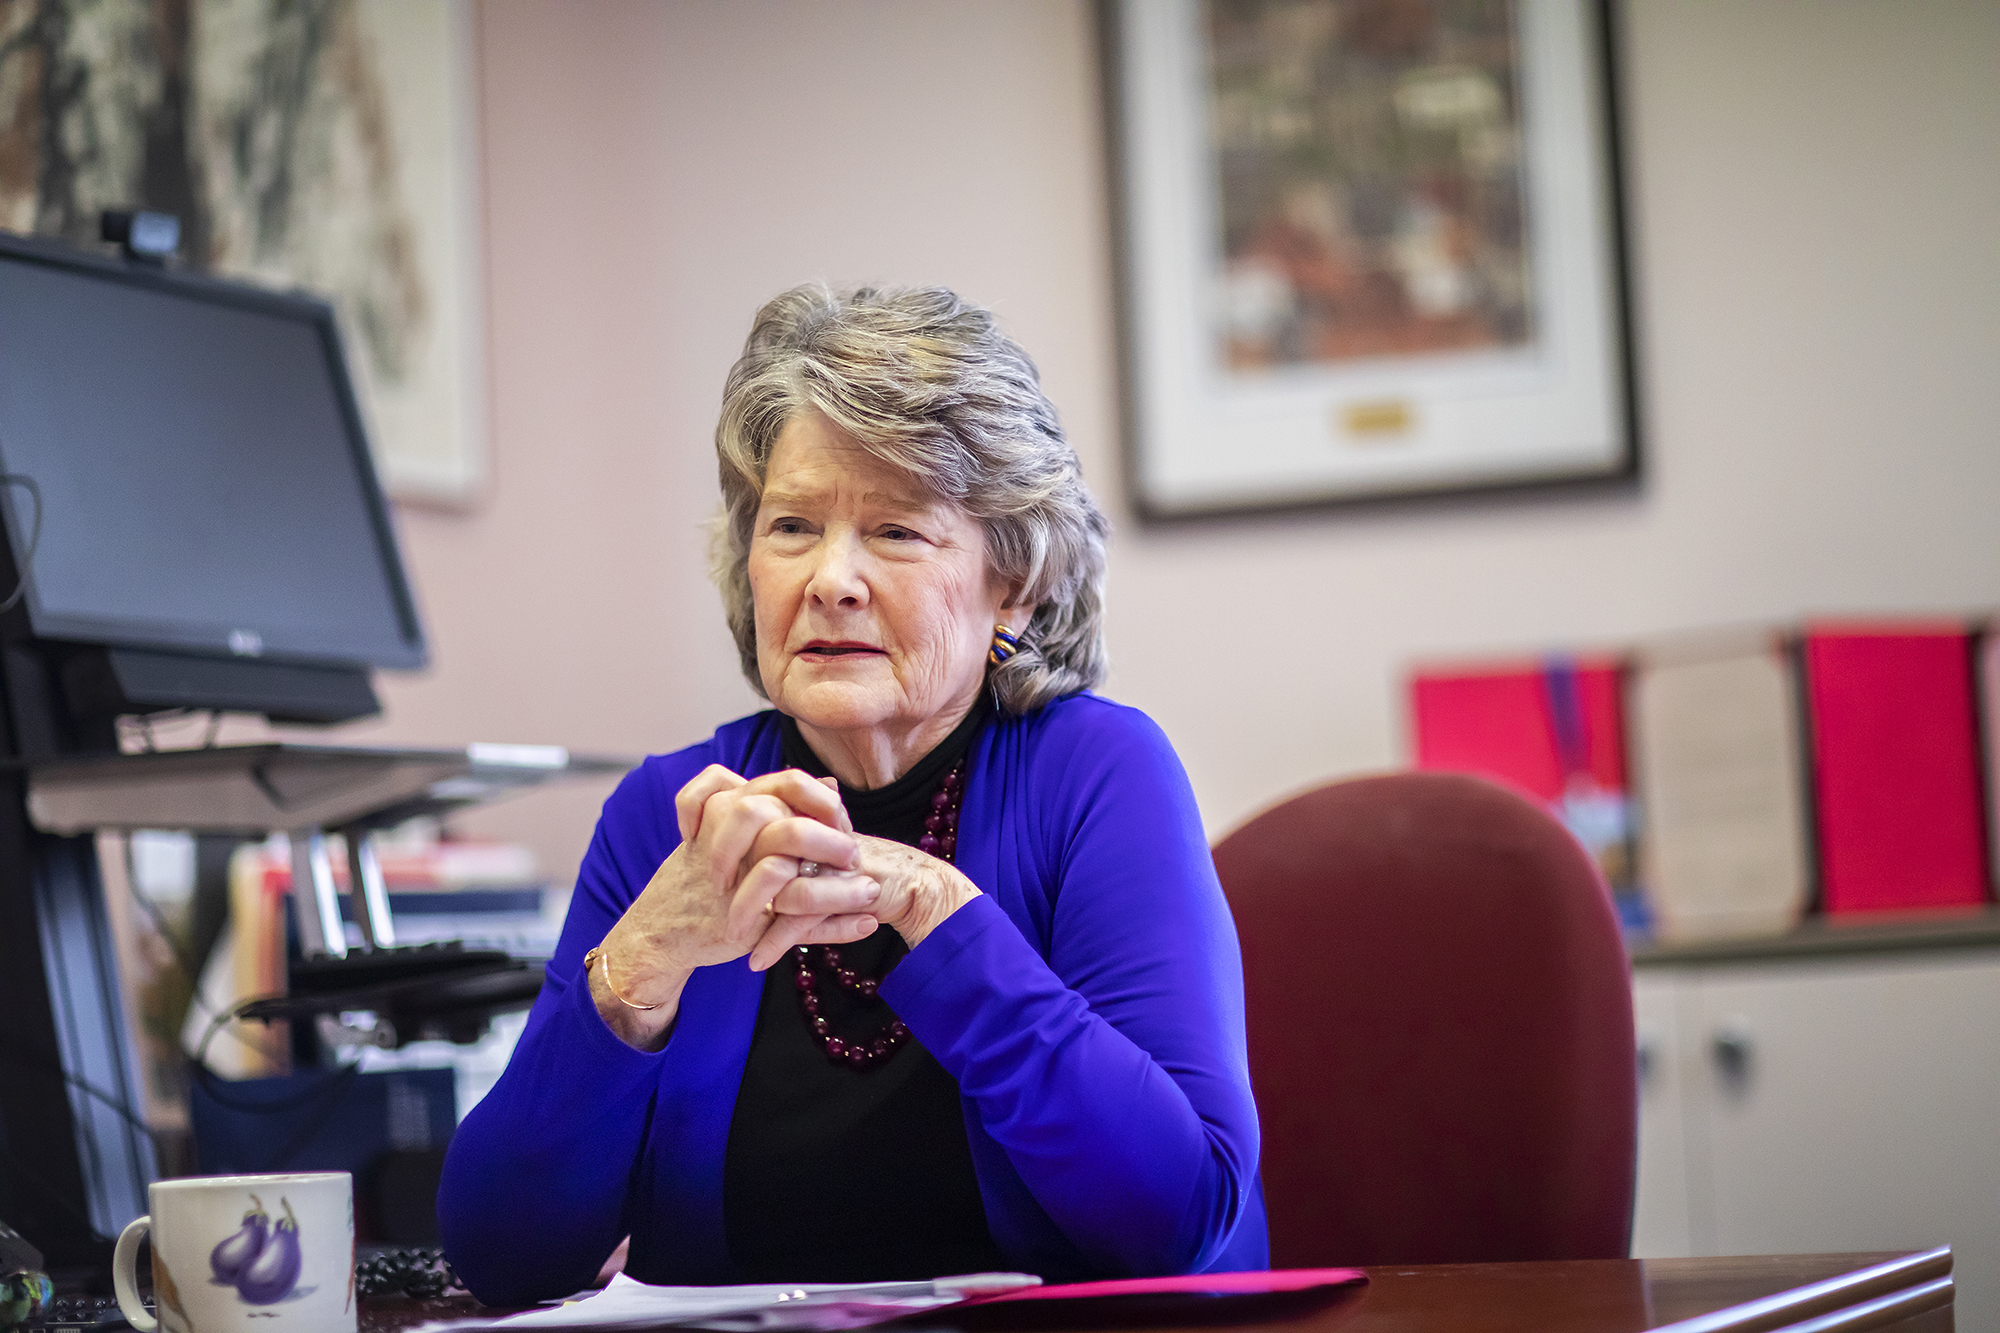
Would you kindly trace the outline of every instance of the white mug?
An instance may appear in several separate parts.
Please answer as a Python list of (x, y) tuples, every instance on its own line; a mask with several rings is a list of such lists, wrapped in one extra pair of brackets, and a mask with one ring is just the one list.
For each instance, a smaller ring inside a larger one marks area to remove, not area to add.
[[(119, 1237), (113, 1257), (113, 1286), (122, 1313), (138, 1333), (274, 1333), (286, 1326), (303, 1333), (354, 1333), (357, 1321), (354, 1281), (354, 1226), (351, 1176), (345, 1172), (198, 1177), (156, 1181), (149, 1188), (150, 1214), (134, 1220)], [(153, 1292), (158, 1318), (147, 1315), (134, 1282), (139, 1241), (151, 1229)]]

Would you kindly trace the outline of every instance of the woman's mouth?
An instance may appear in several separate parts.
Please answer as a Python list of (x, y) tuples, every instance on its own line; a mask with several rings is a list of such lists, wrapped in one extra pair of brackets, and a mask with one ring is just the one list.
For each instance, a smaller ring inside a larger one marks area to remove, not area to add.
[(848, 660), (884, 655), (882, 650), (871, 645), (856, 642), (840, 641), (812, 641), (801, 650), (800, 655), (821, 661)]

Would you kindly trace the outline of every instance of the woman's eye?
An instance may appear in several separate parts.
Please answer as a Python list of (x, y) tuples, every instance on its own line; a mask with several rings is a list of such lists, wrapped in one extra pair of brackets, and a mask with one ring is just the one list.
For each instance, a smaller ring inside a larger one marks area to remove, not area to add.
[(778, 518), (771, 523), (770, 530), (773, 535), (794, 535), (803, 534), (806, 530), (806, 526), (803, 521), (795, 518)]
[(890, 541), (914, 541), (919, 539), (918, 534), (910, 529), (892, 525), (883, 529), (881, 534)]

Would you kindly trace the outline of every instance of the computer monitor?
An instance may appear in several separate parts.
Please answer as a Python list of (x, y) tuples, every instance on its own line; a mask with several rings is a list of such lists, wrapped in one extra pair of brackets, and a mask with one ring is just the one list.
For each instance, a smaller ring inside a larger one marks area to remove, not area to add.
[(13, 571), (0, 578), (0, 600), (25, 579), (10, 635), (58, 646), (56, 672), (71, 707), (100, 715), (178, 707), (233, 709), (323, 723), (376, 711), (368, 669), (423, 665), (425, 639), (374, 466), (330, 306), (311, 295), (277, 293), (0, 235), (0, 499)]
[(425, 643), (329, 305), (308, 295), (281, 294), (0, 234), (0, 690), (0, 1122), (0, 1213), (58, 1265), (101, 1267), (120, 1228), (145, 1208), (147, 1183), (159, 1170), (154, 1142), (136, 1112), (139, 1075), (127, 1043), (111, 929), (93, 838), (49, 833), (30, 822), (26, 788), (35, 764), (118, 752), (117, 717), (178, 707), (258, 712), (279, 720), (333, 722), (378, 711), (369, 671), (424, 663)]

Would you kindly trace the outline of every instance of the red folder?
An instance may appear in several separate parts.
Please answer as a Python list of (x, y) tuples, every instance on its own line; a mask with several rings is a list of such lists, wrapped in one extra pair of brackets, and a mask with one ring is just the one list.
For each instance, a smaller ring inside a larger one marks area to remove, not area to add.
[(1828, 914), (1923, 908), (1975, 907), (1988, 898), (1987, 846), (1980, 767), (1971, 636), (1962, 623), (1811, 626), (1803, 639), (1822, 904)]
[[(1618, 662), (1610, 659), (1588, 658), (1565, 664), (1530, 662), (1451, 671), (1423, 671), (1412, 677), (1411, 690), (1417, 768), (1480, 774), (1506, 782), (1547, 803), (1561, 802), (1579, 776), (1587, 776), (1600, 791), (1624, 793), (1626, 781)], [(1557, 707), (1562, 691), (1551, 688), (1553, 670), (1572, 671), (1581, 734), (1573, 737)]]
[[(1632, 827), (1626, 775), (1620, 663), (1611, 658), (1575, 659), (1559, 656), (1544, 661), (1415, 674), (1410, 684), (1417, 768), (1478, 774), (1512, 785), (1550, 808), (1597, 861), (1615, 894), (1632, 890)], [(1643, 919), (1634, 899), (1627, 898), (1635, 926)]]

